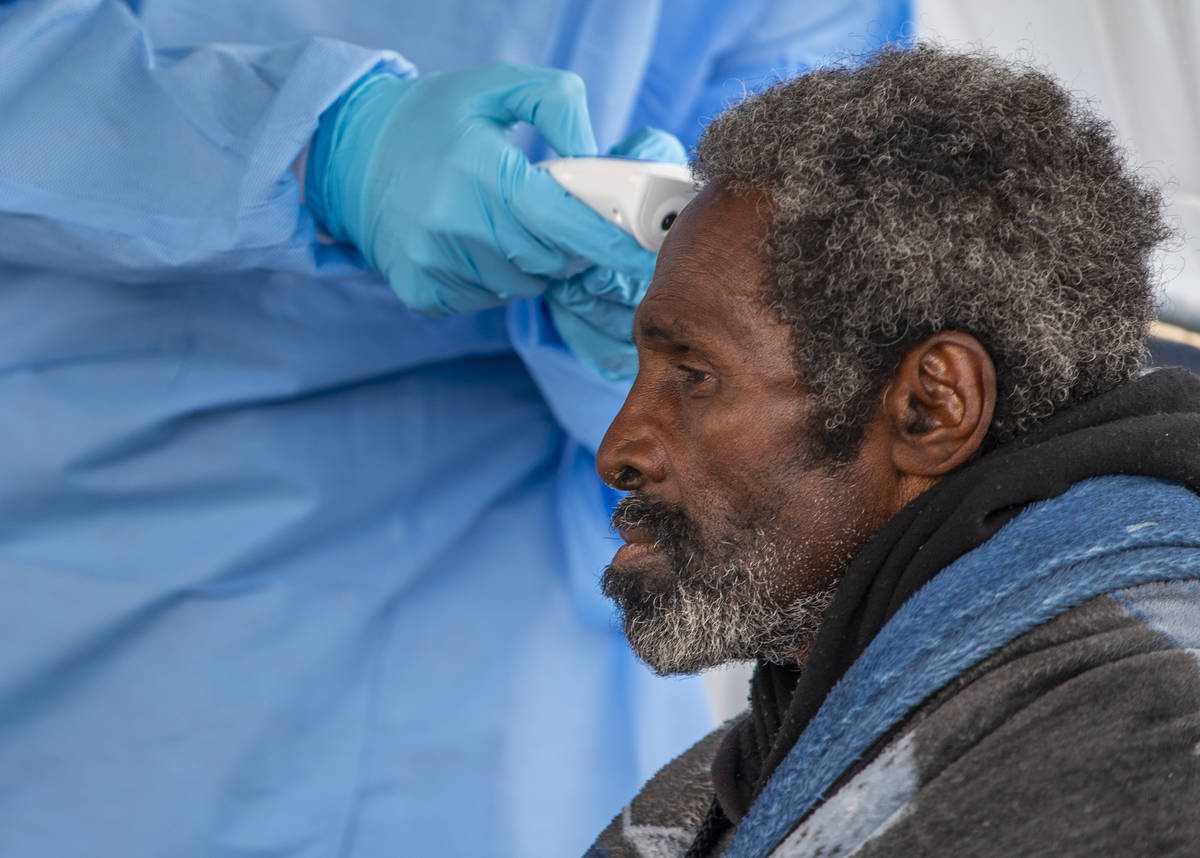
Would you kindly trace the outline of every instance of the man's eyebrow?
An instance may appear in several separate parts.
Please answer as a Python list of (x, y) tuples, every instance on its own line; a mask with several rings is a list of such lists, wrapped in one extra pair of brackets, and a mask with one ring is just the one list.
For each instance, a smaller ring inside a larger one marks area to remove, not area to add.
[(691, 336), (690, 326), (679, 320), (673, 320), (669, 326), (654, 320), (650, 320), (634, 327), (634, 340), (645, 345), (671, 346), (684, 349), (689, 348), (683, 341)]

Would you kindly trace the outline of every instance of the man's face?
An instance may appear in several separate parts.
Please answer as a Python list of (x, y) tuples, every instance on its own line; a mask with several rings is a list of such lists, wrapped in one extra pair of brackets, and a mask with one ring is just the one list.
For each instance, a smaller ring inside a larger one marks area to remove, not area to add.
[(659, 673), (691, 672), (726, 661), (759, 657), (801, 662), (832, 589), (851, 556), (891, 513), (878, 502), (880, 469), (871, 426), (857, 460), (836, 468), (815, 459), (807, 426), (814, 399), (796, 380), (787, 327), (777, 321), (759, 299), (764, 268), (756, 250), (767, 226), (765, 203), (761, 195), (729, 195), (711, 186), (682, 212), (660, 253), (653, 283), (634, 320), (640, 370), (626, 402), (606, 434), (597, 457), (598, 472), (613, 487), (632, 492), (614, 514), (614, 524), (625, 542), (604, 574), (604, 590), (621, 608), (626, 633), (635, 651)]

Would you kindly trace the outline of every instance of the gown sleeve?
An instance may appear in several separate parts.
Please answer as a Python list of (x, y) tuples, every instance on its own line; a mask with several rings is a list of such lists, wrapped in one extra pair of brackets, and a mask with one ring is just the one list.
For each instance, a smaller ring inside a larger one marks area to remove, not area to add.
[(309, 38), (270, 47), (223, 43), (157, 51), (145, 27), (125, 3), (114, 0), (43, 0), (0, 4), (0, 193), (0, 261), (46, 270), (100, 276), (119, 281), (161, 281), (254, 268), (305, 272), (361, 269), (362, 261), (350, 248), (321, 244), (290, 167), (308, 143), (322, 111), (363, 75), (377, 68), (410, 75), (414, 68), (399, 55), (327, 38)]

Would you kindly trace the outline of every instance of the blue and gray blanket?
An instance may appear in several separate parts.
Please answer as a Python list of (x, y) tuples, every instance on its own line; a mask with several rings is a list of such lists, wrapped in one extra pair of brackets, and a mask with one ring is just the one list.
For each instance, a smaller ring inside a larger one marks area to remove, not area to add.
[[(926, 855), (1185, 856), (1200, 853), (1200, 497), (1181, 485), (1145, 477), (1113, 476), (1084, 480), (1057, 497), (1031, 505), (984, 543), (947, 566), (900, 608), (830, 692), (741, 820), (715, 852), (735, 858)], [(731, 721), (663, 769), (611, 823), (588, 854), (597, 858), (676, 858), (685, 854), (711, 800), (711, 760)]]

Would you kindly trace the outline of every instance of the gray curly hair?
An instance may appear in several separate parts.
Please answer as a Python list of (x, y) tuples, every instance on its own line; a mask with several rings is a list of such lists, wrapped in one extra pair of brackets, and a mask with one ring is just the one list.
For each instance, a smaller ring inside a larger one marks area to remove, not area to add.
[(990, 352), (997, 368), (998, 402), (986, 444), (990, 447), (1019, 435), (1065, 405), (1098, 393), (1134, 376), (1144, 358), (1146, 334), (1155, 309), (1150, 260), (1153, 247), (1168, 236), (1158, 191), (1131, 172), (1115, 144), (1111, 128), (1044, 73), (984, 54), (956, 54), (926, 45), (909, 50), (885, 49), (861, 67), (820, 69), (747, 99), (713, 121), (699, 142), (694, 168), (697, 178), (735, 191), (758, 190), (770, 201), (771, 228), (762, 248), (770, 273), (764, 286), (766, 302), (791, 329), (798, 379), (812, 389), (820, 404), (817, 433), (828, 457), (845, 462), (857, 447), (887, 383), (909, 347), (939, 330), (960, 330), (974, 335)]

